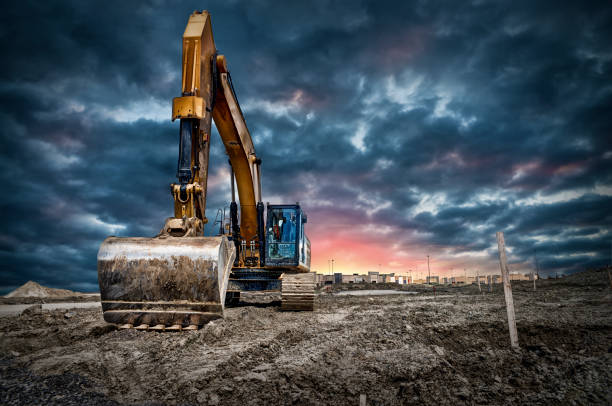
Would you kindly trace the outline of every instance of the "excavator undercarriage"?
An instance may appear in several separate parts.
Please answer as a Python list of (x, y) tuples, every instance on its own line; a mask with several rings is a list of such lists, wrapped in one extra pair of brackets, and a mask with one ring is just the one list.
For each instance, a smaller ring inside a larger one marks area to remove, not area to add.
[[(225, 57), (217, 54), (213, 38), (209, 12), (196, 12), (190, 16), (183, 38), (182, 95), (173, 100), (172, 120), (180, 120), (177, 174), (178, 182), (170, 185), (174, 206), (174, 216), (167, 219), (158, 235), (152, 238), (110, 237), (103, 242), (98, 253), (98, 275), (105, 321), (128, 328), (163, 330), (195, 329), (213, 319), (222, 317), (226, 300), (237, 303), (241, 291), (282, 290), (282, 310), (314, 310), (314, 275), (310, 272), (310, 243), (303, 230), (307, 219), (299, 204), (289, 205), (267, 205), (266, 218), (261, 195), (261, 161), (257, 155), (236, 96)], [(232, 196), (228, 226), (220, 228), (218, 236), (204, 237), (204, 228), (208, 221), (205, 215), (211, 126), (214, 119), (229, 159)], [(240, 206), (236, 201), (237, 188)]]

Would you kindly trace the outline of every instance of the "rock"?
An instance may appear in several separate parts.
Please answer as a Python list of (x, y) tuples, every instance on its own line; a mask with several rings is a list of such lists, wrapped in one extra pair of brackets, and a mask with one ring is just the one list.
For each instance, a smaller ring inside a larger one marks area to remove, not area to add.
[(443, 348), (439, 346), (435, 345), (433, 346), (433, 350), (438, 356), (442, 356), (445, 355), (445, 352)]
[(263, 364), (258, 366), (253, 369), (253, 371), (257, 372), (261, 372), (270, 370), (271, 369), (271, 365), (267, 363), (265, 363)]
[(461, 387), (456, 390), (455, 395), (459, 397), (461, 400), (465, 400), (469, 398), (471, 394), (468, 388), (464, 387)]
[(200, 404), (206, 404), (208, 397), (207, 393), (203, 392), (200, 392), (196, 397), (197, 402)]
[(268, 380), (267, 376), (262, 373), (254, 372), (250, 372), (246, 374), (241, 376), (237, 376), (232, 379), (235, 381), (241, 382), (239, 381), (255, 380), (263, 382), (267, 382)]
[(218, 395), (215, 393), (211, 393), (209, 397), (209, 401), (208, 404), (214, 406), (219, 404), (220, 403), (220, 399)]
[(210, 322), (202, 329), (200, 334), (203, 334), (208, 335), (213, 338), (218, 338), (222, 336), (224, 332), (224, 328), (223, 321), (222, 319), (220, 320), (215, 320), (211, 322)]
[(457, 375), (457, 379), (464, 385), (469, 385), (469, 383), (470, 383), (468, 379), (461, 375)]
[(75, 316), (76, 314), (76, 312), (71, 311), (69, 312), (68, 312), (64, 314), (64, 318), (69, 319)]
[(116, 325), (104, 322), (96, 322), (89, 328), (88, 335), (92, 337), (98, 337), (116, 330), (117, 326)]
[(22, 311), (21, 315), (24, 316), (29, 316), (42, 313), (42, 305), (41, 304), (37, 304), (30, 306)]

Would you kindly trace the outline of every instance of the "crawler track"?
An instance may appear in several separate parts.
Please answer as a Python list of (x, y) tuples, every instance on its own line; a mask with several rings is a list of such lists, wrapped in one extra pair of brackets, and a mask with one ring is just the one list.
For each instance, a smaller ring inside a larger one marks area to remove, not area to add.
[(136, 326), (131, 324), (121, 324), (116, 326), (119, 329), (132, 329), (139, 330), (162, 331), (182, 331), (197, 330), (201, 327), (197, 325), (191, 325), (184, 327), (180, 325), (176, 324), (177, 325), (168, 326), (161, 324), (151, 326), (147, 324), (141, 324)]
[(290, 311), (314, 311), (315, 285), (314, 273), (292, 274), (285, 273), (282, 277), (281, 292), (281, 310)]

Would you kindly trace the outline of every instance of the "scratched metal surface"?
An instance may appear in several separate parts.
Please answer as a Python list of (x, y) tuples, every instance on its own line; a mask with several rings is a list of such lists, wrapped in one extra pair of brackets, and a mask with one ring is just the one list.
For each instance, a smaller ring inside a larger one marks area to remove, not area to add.
[(127, 238), (109, 237), (102, 244), (98, 254), (98, 274), (102, 304), (105, 320), (115, 323), (146, 324), (202, 324), (214, 318), (222, 317), (224, 304), (225, 291), (235, 252), (234, 246), (224, 237), (201, 237)]

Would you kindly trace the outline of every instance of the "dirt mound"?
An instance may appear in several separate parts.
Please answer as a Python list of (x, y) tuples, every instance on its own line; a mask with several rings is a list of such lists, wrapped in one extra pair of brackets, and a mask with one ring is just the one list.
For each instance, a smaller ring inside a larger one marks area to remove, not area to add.
[(28, 281), (28, 282), (11, 292), (4, 296), (8, 298), (27, 297), (65, 297), (76, 296), (81, 295), (81, 293), (68, 290), (64, 289), (58, 289), (45, 287), (37, 283), (32, 281)]
[(606, 286), (609, 284), (608, 269), (604, 267), (597, 269), (593, 269), (574, 273), (563, 278), (567, 283), (574, 283), (580, 286)]

